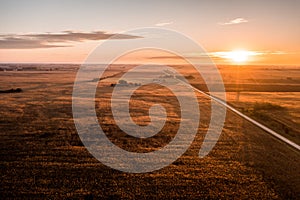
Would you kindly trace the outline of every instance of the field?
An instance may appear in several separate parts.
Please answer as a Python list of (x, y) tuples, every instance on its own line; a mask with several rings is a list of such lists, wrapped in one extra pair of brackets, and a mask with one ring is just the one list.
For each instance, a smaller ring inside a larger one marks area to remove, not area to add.
[[(292, 66), (287, 67), (279, 66), (218, 66), (225, 85), (227, 102), (237, 108), (245, 114), (272, 128), (289, 139), (298, 144), (300, 144), (300, 107), (299, 103), (300, 99), (300, 68)], [(197, 87), (205, 90), (206, 88), (201, 84), (201, 80), (195, 78), (190, 81)]]
[[(150, 173), (136, 174), (122, 172), (109, 168), (95, 159), (82, 144), (75, 128), (72, 113), (72, 90), (77, 68), (59, 66), (54, 70), (4, 71), (0, 73), (0, 90), (22, 87), (23, 93), (1, 93), (0, 124), (0, 167), (1, 172), (0, 193), (2, 199), (22, 198), (38, 199), (42, 198), (61, 199), (90, 199), (107, 198), (152, 199), (160, 198), (173, 199), (177, 198), (206, 199), (298, 199), (300, 193), (299, 152), (274, 138), (245, 120), (228, 111), (223, 131), (217, 144), (206, 158), (199, 158), (198, 153), (210, 121), (210, 101), (201, 94), (197, 94), (201, 116), (197, 135), (187, 152), (172, 164), (162, 169)], [(300, 138), (299, 129), (299, 108), (300, 77), (299, 68), (257, 67), (241, 67), (238, 80), (232, 72), (237, 68), (230, 66), (221, 66), (220, 70), (226, 86), (228, 102), (254, 118), (263, 122), (299, 144)], [(136, 152), (151, 152), (167, 144), (174, 136), (178, 127), (180, 114), (177, 101), (170, 91), (157, 85), (139, 87), (130, 102), (133, 121), (141, 125), (149, 124), (148, 109), (154, 103), (161, 103), (168, 112), (167, 121), (160, 133), (153, 137), (145, 139), (137, 139), (122, 132), (115, 123), (109, 106), (112, 89), (118, 79), (130, 66), (115, 66), (108, 70), (98, 86), (95, 104), (98, 120), (106, 135), (113, 143), (126, 150)], [(201, 87), (201, 79), (191, 71), (188, 78), (193, 85)], [(255, 91), (255, 85), (259, 87), (259, 91)], [(179, 71), (184, 68), (177, 67)]]

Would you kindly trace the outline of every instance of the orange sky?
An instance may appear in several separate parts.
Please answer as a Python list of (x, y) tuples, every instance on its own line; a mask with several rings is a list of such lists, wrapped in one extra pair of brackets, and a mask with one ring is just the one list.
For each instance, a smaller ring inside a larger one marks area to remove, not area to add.
[[(4, 63), (11, 62), (51, 62), (83, 63), (92, 50), (112, 35), (140, 27), (158, 27), (171, 29), (189, 37), (203, 47), (216, 63), (237, 64), (231, 59), (219, 55), (239, 49), (251, 52), (244, 64), (300, 65), (300, 15), (298, 10), (300, 6), (300, 1), (288, 0), (273, 0), (271, 5), (268, 1), (240, 1), (234, 0), (230, 1), (193, 1), (157, 1), (147, 2), (133, 0), (129, 2), (118, 0), (113, 3), (109, 1), (92, 1), (88, 3), (77, 1), (60, 1), (55, 0), (17, 2), (9, 1), (1, 4), (0, 15), (2, 20), (0, 34), (0, 62)], [(179, 59), (164, 58), (158, 53), (152, 52), (151, 56), (141, 53), (137, 56), (128, 58), (126, 62), (142, 62), (150, 57), (159, 61), (167, 59), (171, 62), (175, 62)], [(139, 39), (130, 35), (120, 35), (120, 39), (132, 40)], [(192, 55), (198, 52), (186, 52), (187, 56)], [(184, 48), (183, 44), (178, 41), (178, 46)], [(109, 48), (106, 53), (114, 53)], [(145, 37), (152, 37), (150, 34)]]
[[(25, 50), (21, 49), (5, 50), (0, 50), (0, 61), (4, 63), (10, 62), (41, 63), (45, 62), (46, 63), (52, 62), (57, 63), (83, 63), (89, 54), (97, 45), (93, 44), (80, 44), (73, 48), (68, 47), (64, 47), (47, 49), (37, 49)], [(295, 65), (300, 64), (300, 52), (288, 52), (290, 53), (282, 52), (263, 52), (263, 51), (257, 55), (250, 55), (246, 61), (241, 64), (261, 64), (284, 65)], [(149, 53), (142, 52), (133, 54), (122, 60), (125, 63), (141, 63), (146, 62), (150, 59), (153, 59), (157, 62), (166, 63), (164, 62), (174, 63), (178, 63), (179, 59), (175, 57), (174, 58), (170, 57), (165, 58), (159, 51), (157, 52), (153, 51), (150, 55)], [(214, 56), (214, 54), (219, 52), (208, 52), (208, 54), (216, 64), (237, 64), (232, 59), (228, 58)], [(247, 50), (246, 48), (243, 49)]]

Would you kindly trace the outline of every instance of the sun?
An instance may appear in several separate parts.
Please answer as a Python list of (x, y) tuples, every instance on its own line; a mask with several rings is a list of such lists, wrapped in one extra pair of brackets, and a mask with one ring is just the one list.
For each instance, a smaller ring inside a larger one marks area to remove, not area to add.
[(250, 52), (243, 50), (236, 50), (234, 51), (228, 52), (228, 58), (232, 60), (234, 62), (239, 63), (246, 62), (248, 60), (250, 53)]
[(235, 49), (237, 50), (228, 51), (218, 52), (214, 52), (212, 55), (218, 58), (222, 58), (223, 59), (231, 62), (234, 63), (238, 64), (238, 65), (246, 63), (250, 61), (253, 61), (254, 58), (252, 57), (256, 56), (261, 55), (261, 53), (254, 51), (250, 51), (239, 49)]

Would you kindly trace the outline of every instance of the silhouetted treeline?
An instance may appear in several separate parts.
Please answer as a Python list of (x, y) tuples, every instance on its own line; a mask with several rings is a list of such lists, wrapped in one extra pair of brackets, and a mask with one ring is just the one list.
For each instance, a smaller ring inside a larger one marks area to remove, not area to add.
[(20, 88), (18, 88), (16, 89), (2, 90), (0, 90), (0, 93), (19, 93), (24, 91)]

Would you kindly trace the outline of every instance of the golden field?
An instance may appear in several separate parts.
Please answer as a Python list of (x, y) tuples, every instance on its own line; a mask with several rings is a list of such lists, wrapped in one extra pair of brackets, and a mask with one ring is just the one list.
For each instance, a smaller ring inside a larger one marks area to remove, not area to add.
[[(210, 121), (210, 101), (202, 95), (197, 94), (201, 116), (197, 135), (187, 152), (172, 164), (160, 170), (149, 173), (139, 174), (124, 173), (107, 167), (95, 159), (82, 144), (75, 128), (72, 113), (72, 89), (77, 69), (60, 67), (58, 70), (48, 71), (41, 70), (0, 72), (0, 90), (22, 87), (23, 93), (1, 93), (0, 126), (1, 169), (0, 195), (5, 198), (68, 198), (72, 199), (113, 198), (146, 199), (162, 198), (171, 199), (178, 198), (201, 199), (296, 199), (300, 192), (299, 152), (274, 138), (255, 126), (229, 111), (227, 113), (226, 121), (219, 141), (209, 155), (202, 159), (197, 156)], [(220, 70), (224, 80), (228, 102), (252, 117), (264, 123), (299, 144), (299, 91), (300, 77), (299, 68), (292, 69), (257, 67), (240, 67), (237, 80), (234, 67), (220, 66)], [(174, 136), (180, 122), (180, 114), (177, 101), (170, 91), (157, 85), (139, 87), (130, 101), (131, 116), (137, 124), (144, 125), (149, 122), (148, 109), (154, 103), (159, 103), (165, 107), (168, 113), (166, 125), (157, 135), (146, 139), (137, 139), (122, 132), (115, 123), (110, 109), (111, 85), (131, 66), (125, 67), (115, 66), (108, 70), (98, 86), (95, 105), (99, 123), (108, 137), (113, 143), (126, 150), (136, 152), (148, 152), (153, 151), (167, 144)], [(201, 77), (185, 70), (188, 79), (193, 85), (202, 87)], [(255, 91), (256, 84), (262, 90)], [(236, 95), (240, 91), (240, 96), (237, 102)], [(184, 68), (177, 66), (178, 72)], [(279, 91), (275, 90), (277, 84)]]

